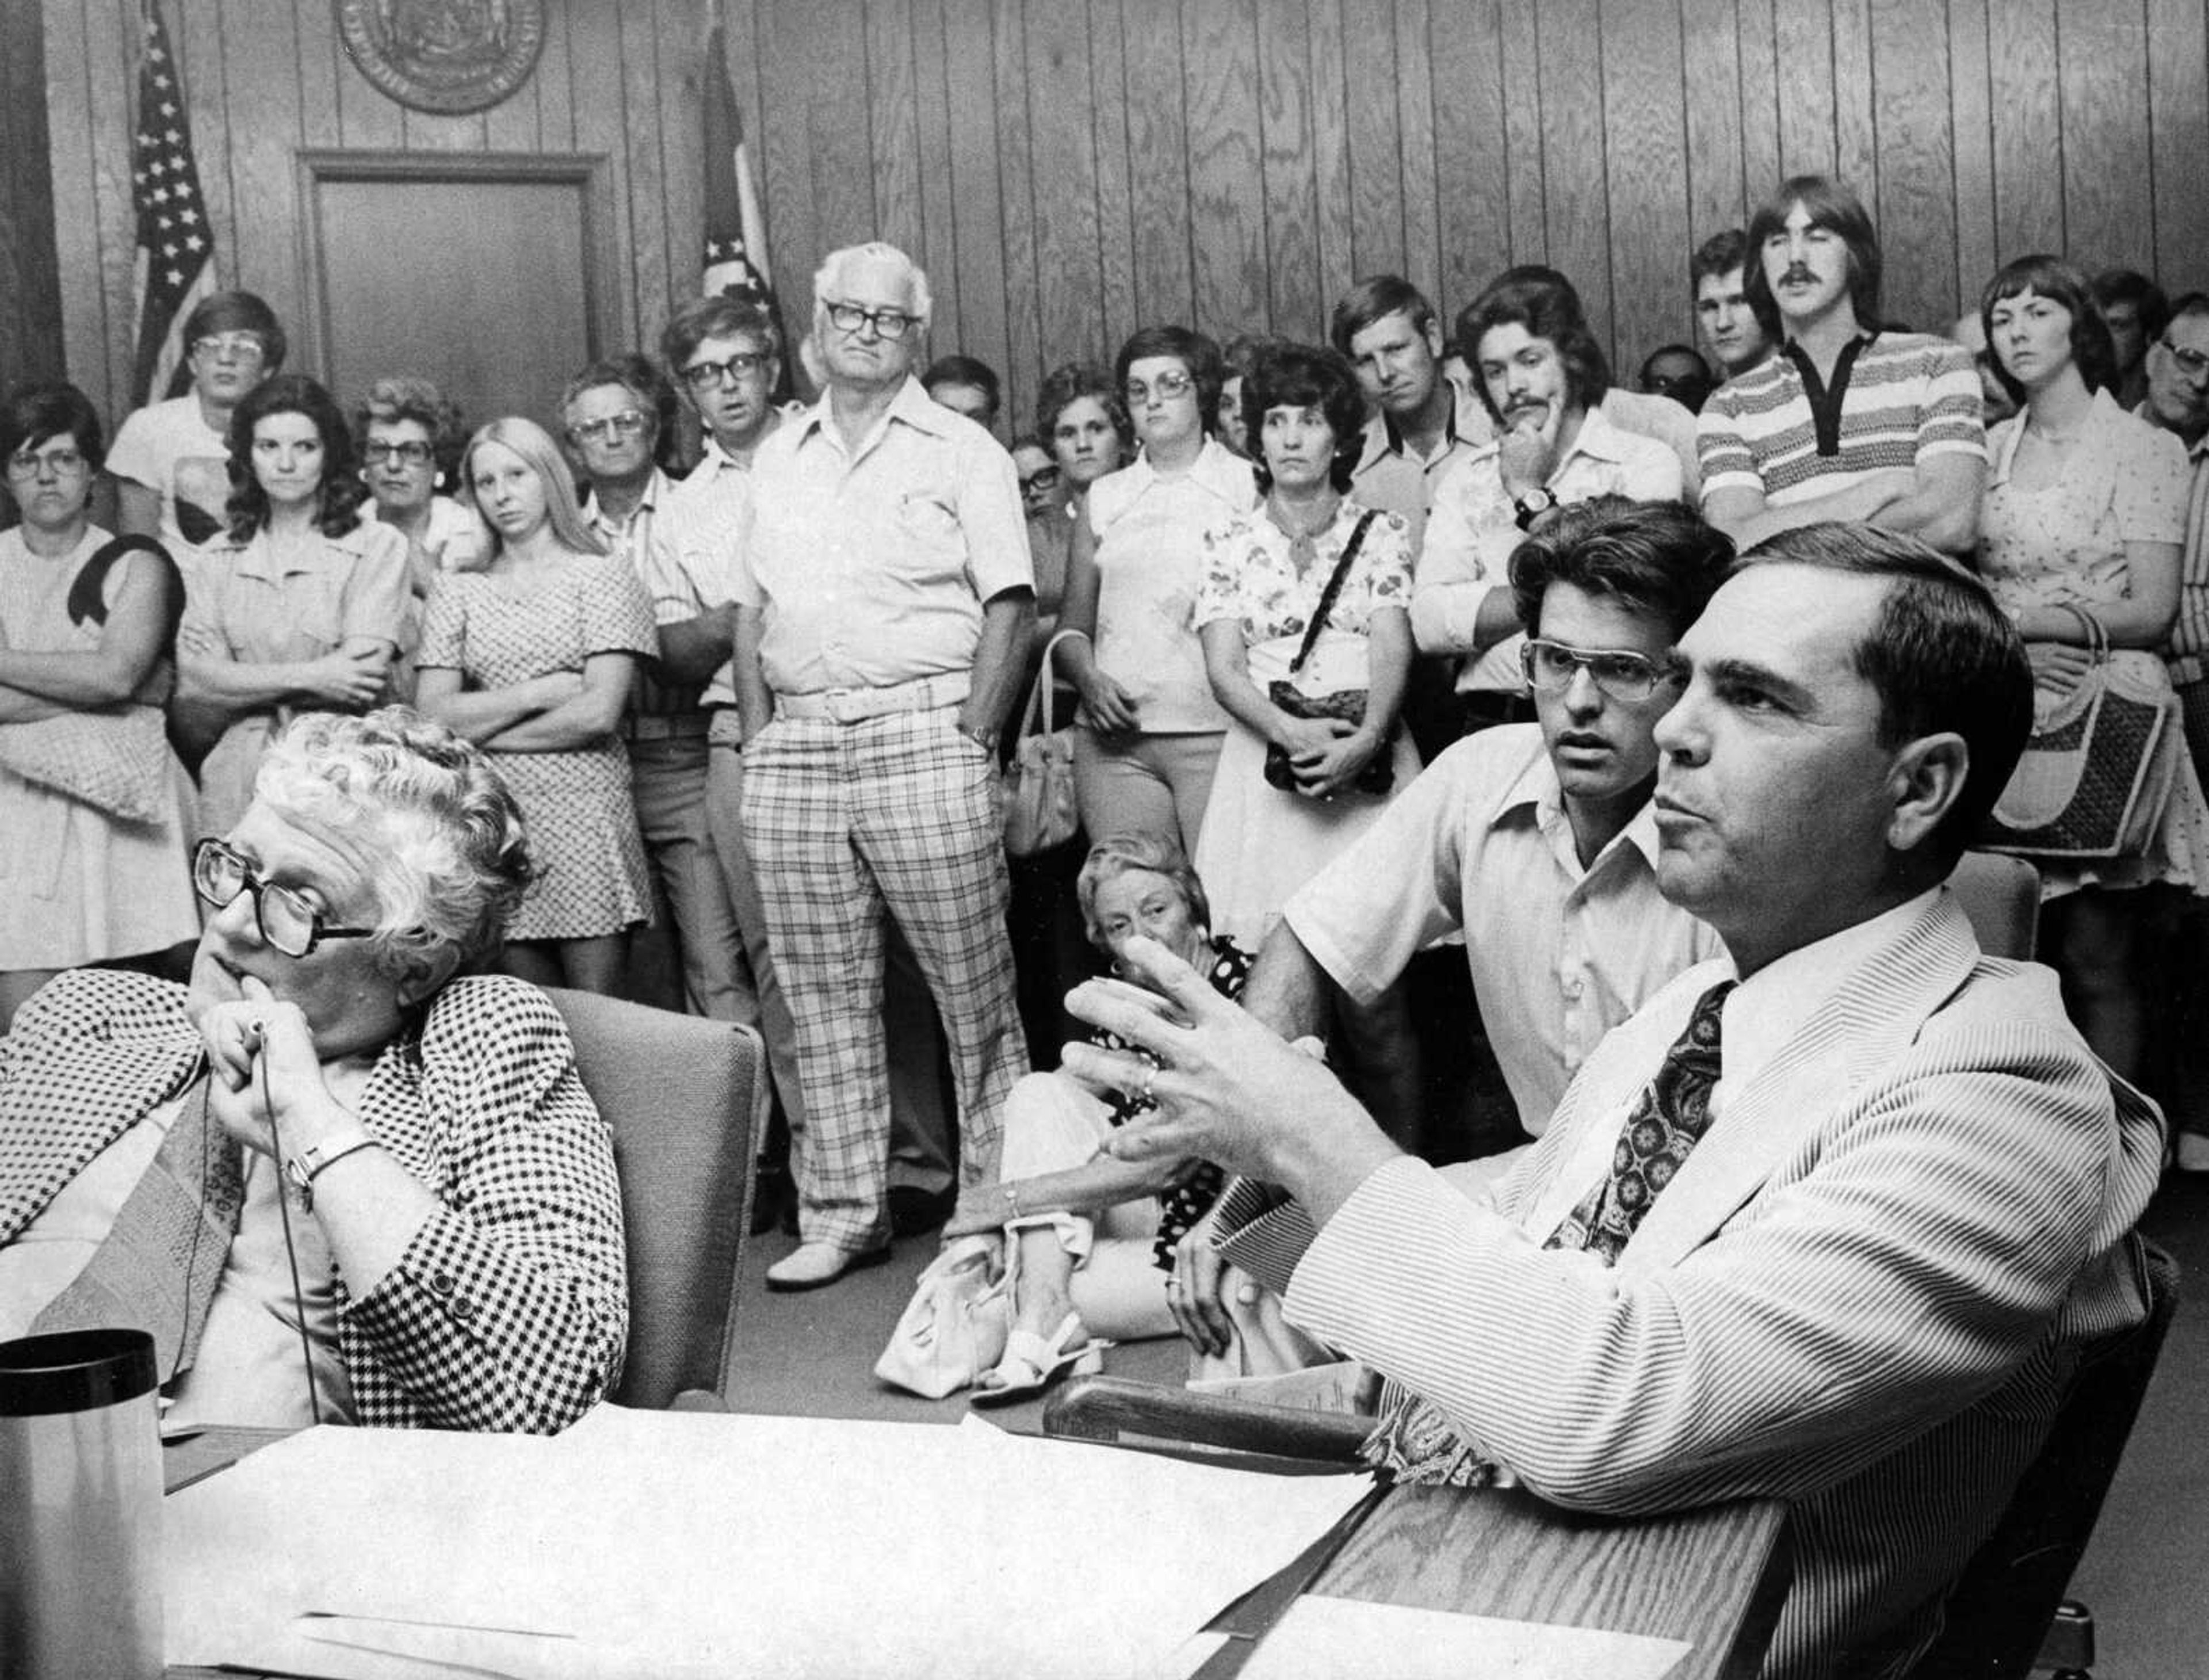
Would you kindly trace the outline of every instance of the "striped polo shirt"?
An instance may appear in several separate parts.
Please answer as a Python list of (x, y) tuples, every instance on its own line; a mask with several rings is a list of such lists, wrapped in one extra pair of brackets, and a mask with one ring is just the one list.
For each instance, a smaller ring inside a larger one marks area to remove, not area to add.
[(1791, 340), (1767, 363), (1730, 381), (1712, 394), (1698, 420), (1697, 442), (1704, 498), (1735, 488), (1760, 491), (1770, 505), (1781, 506), (1839, 491), (1876, 472), (1911, 469), (1929, 456), (1949, 452), (1985, 458), (1979, 385), (1971, 353), (1948, 340), (1925, 334), (1872, 332), (1851, 341), (1836, 361), (1829, 386), (1799, 346)]

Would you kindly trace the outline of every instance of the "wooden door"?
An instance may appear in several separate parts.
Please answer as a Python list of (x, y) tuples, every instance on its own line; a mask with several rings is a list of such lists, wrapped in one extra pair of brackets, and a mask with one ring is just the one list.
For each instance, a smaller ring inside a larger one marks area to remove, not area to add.
[(303, 366), (327, 382), (349, 410), (376, 378), (400, 372), (424, 375), (460, 406), (471, 427), (503, 414), (522, 414), (547, 424), (567, 378), (609, 347), (605, 160), (587, 158), (515, 156), (436, 157), (392, 154), (304, 154), (300, 163), (310, 316)]

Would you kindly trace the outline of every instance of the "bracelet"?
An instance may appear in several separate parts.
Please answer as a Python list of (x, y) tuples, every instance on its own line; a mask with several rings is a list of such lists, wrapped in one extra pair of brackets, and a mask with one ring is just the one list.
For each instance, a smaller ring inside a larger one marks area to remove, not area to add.
[(367, 1147), (380, 1147), (377, 1139), (357, 1127), (322, 1143), (310, 1146), (289, 1157), (284, 1164), (284, 1173), (299, 1194), (303, 1207), (311, 1213), (314, 1202), (312, 1184), (317, 1177), (336, 1161)]

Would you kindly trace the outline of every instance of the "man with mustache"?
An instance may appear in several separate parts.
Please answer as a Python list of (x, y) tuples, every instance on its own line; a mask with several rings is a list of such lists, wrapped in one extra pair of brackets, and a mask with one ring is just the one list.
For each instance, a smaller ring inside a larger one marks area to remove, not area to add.
[(1422, 653), (1461, 655), (1458, 682), (1465, 732), (1531, 718), (1520, 665), (1518, 611), (1506, 572), (1511, 553), (1541, 516), (1561, 503), (1612, 494), (1642, 501), (1680, 500), (1683, 481), (1678, 460), (1661, 443), (1621, 430), (1599, 408), (1612, 382), (1604, 355), (1584, 322), (1577, 297), (1561, 275), (1521, 269), (1493, 283), (1457, 319), (1457, 341), (1468, 351), (1497, 436), (1446, 474), (1435, 491), (1410, 610), (1414, 635)]
[(1703, 512), (1745, 549), (1782, 530), (1826, 521), (1868, 521), (1953, 554), (1968, 554), (1975, 544), (1986, 462), (1977, 375), (1968, 352), (1937, 336), (1884, 330), (1878, 310), (1882, 254), (1868, 214), (1847, 184), (1815, 175), (1791, 178), (1757, 210), (1749, 225), (1747, 298), (1758, 315), (1777, 317), (1785, 337), (1777, 353), (1715, 392), (1697, 421)]

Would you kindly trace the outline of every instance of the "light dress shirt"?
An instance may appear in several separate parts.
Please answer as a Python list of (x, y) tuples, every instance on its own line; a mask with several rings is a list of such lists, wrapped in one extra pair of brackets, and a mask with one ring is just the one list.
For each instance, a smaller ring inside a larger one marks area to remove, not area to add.
[[(1436, 490), (1417, 569), (1411, 612), (1412, 629), (1421, 653), (1465, 653), (1457, 684), (1460, 692), (1521, 693), (1525, 686), (1518, 653), (1524, 637), (1515, 632), (1473, 657), (1475, 624), (1480, 606), (1492, 588), (1508, 586), (1508, 557), (1524, 539), (1512, 498), (1504, 491), (1499, 443), (1490, 443), (1446, 473)], [(1661, 443), (1622, 430), (1599, 408), (1587, 411), (1574, 443), (1557, 461), (1544, 485), (1559, 503), (1580, 502), (1603, 494), (1620, 494), (1638, 501), (1680, 500), (1683, 485), (1677, 457)]]
[(1364, 425), (1363, 450), (1354, 470), (1351, 495), (1363, 507), (1401, 515), (1410, 525), (1413, 553), (1417, 554), (1436, 487), (1448, 469), (1493, 440), (1496, 428), (1481, 399), (1465, 380), (1449, 374), (1437, 374), (1447, 380), (1454, 397), (1450, 421), (1432, 454), (1421, 457), (1388, 416), (1376, 411)]
[[(2193, 683), (2209, 679), (2209, 434), (2203, 435), (2188, 450), (2192, 473), (2184, 543), (2179, 609), (2167, 644), (2171, 673), (2175, 683)], [(2134, 412), (2152, 419), (2149, 406), (2145, 402)]]
[[(725, 605), (736, 599), (737, 556), (749, 515), (752, 464), (729, 455), (708, 433), (701, 457), (689, 476), (671, 486), (643, 560), (643, 575), (658, 626), (690, 622), (709, 609)], [(708, 708), (736, 706), (732, 659), (721, 664), (704, 687), (701, 703)]]
[(1091, 485), (1084, 509), (1095, 538), (1098, 591), (1093, 643), (1096, 665), (1133, 697), (1138, 729), (1147, 734), (1224, 732), (1229, 718), (1212, 691), (1193, 615), (1204, 574), (1205, 536), (1260, 505), (1254, 470), (1214, 438), (1209, 438), (1185, 473), (1161, 475), (1145, 455)]
[[(649, 557), (677, 483), (654, 467), (641, 497), (626, 520), (615, 520), (604, 510), (594, 491), (587, 496), (581, 509), (586, 524), (615, 552), (628, 559), (650, 593), (652, 587)], [(703, 684), (676, 684), (660, 680), (649, 661), (637, 660), (629, 712), (635, 716), (670, 717), (698, 711)]]
[(1396, 979), (1416, 951), (1460, 928), (1478, 1009), (1526, 1133), (1540, 1136), (1572, 1077), (1610, 1031), (1683, 970), (1724, 952), (1714, 930), (1660, 896), (1654, 872), (1658, 845), (1652, 809), (1646, 804), (1584, 870), (1580, 863), (1555, 769), (1534, 724), (1488, 729), (1453, 745), (1398, 794), (1368, 832), (1285, 904), (1285, 918), (1315, 959), (1351, 997), (1369, 1003)]
[(1011, 455), (981, 426), (936, 404), (911, 376), (855, 449), (848, 449), (832, 418), (829, 395), (768, 437), (755, 456), (750, 517), (737, 553), (733, 599), (764, 615), (760, 659), (768, 686), (778, 695), (894, 686), (931, 677), (971, 674), (981, 637), (984, 604), (1005, 593), (1033, 589), (1023, 508)]

